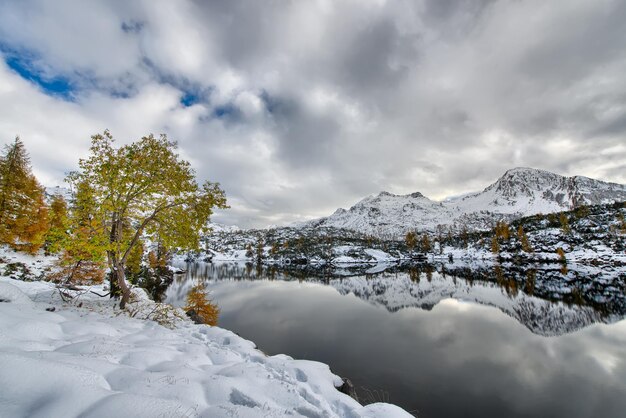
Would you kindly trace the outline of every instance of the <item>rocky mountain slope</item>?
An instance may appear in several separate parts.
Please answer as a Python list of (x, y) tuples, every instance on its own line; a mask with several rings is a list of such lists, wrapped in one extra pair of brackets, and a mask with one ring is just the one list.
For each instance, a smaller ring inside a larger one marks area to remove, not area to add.
[(318, 267), (348, 264), (366, 264), (416, 262), (419, 258), (444, 260), (453, 259), (470, 259), (522, 263), (579, 263), (596, 266), (602, 265), (607, 276), (612, 271), (626, 272), (626, 201), (608, 204), (581, 206), (571, 211), (535, 215), (524, 217), (488, 230), (456, 233), (448, 230), (417, 235), (415, 245), (410, 249), (404, 237), (398, 240), (375, 237), (352, 230), (321, 226), (289, 227), (262, 230), (214, 231), (202, 238), (201, 251), (178, 255), (180, 259), (254, 262), (269, 265), (305, 264)]
[(410, 230), (423, 230), (433, 232), (440, 226), (453, 226), (457, 231), (464, 227), (470, 230), (483, 230), (491, 228), (497, 220), (511, 220), (540, 213), (544, 214), (570, 210), (581, 205), (594, 205), (626, 200), (626, 185), (605, 182), (580, 176), (566, 177), (543, 170), (528, 168), (516, 168), (508, 171), (499, 179), (482, 191), (439, 202), (434, 201), (418, 193), (403, 195), (396, 195), (386, 192), (365, 198), (347, 210), (339, 209), (328, 217), (306, 222), (304, 226), (345, 228), (377, 236), (398, 237)]
[(618, 315), (602, 316), (599, 312), (588, 306), (553, 302), (517, 291), (505, 293), (500, 284), (485, 282), (470, 282), (450, 276), (441, 276), (437, 273), (432, 280), (411, 280), (408, 274), (400, 274), (393, 277), (378, 276), (372, 277), (359, 276), (330, 280), (328, 284), (344, 295), (352, 294), (377, 306), (383, 307), (391, 312), (412, 307), (429, 310), (445, 299), (450, 298), (494, 307), (517, 320), (535, 334), (547, 336), (560, 335), (576, 331), (597, 322), (613, 322), (619, 319)]

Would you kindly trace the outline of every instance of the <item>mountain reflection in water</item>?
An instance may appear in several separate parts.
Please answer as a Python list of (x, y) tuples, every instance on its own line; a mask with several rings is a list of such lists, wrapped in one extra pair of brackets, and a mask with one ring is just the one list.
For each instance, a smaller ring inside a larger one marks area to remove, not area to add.
[(220, 325), (254, 341), (267, 354), (285, 353), (294, 357), (326, 362), (336, 374), (350, 378), (355, 384), (362, 402), (389, 401), (423, 417), (519, 417), (542, 416), (565, 417), (622, 417), (626, 404), (626, 324), (623, 320), (624, 292), (619, 290), (621, 276), (595, 285), (601, 293), (584, 295), (579, 289), (591, 289), (586, 278), (564, 280), (559, 270), (521, 269), (487, 266), (483, 269), (466, 266), (452, 268), (439, 266), (369, 267), (369, 272), (352, 268), (314, 273), (301, 269), (288, 271), (235, 264), (200, 264), (188, 265), (186, 275), (177, 277), (167, 293), (166, 301), (181, 305), (189, 288), (199, 279), (207, 281), (213, 298), (221, 308)]

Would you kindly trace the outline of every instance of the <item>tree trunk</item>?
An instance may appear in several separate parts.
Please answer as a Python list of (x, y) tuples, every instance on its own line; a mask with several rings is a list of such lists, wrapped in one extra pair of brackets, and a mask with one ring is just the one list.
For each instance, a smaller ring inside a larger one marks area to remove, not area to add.
[(117, 275), (114, 269), (110, 269), (110, 271), (108, 275), (109, 276), (110, 296), (112, 298), (119, 298), (120, 296), (120, 289), (117, 283)]
[[(120, 259), (119, 248), (118, 246), (118, 253), (113, 250), (109, 250), (107, 254), (111, 271), (111, 279), (113, 279), (111, 285), (111, 292), (113, 293), (114, 288), (113, 281), (118, 285), (116, 290), (121, 291), (120, 309), (125, 309), (125, 307), (130, 298), (130, 289), (125, 279), (124, 263), (128, 253)], [(123, 220), (117, 211), (112, 214), (111, 229), (109, 239), (112, 244), (118, 244), (122, 235)]]
[(108, 251), (107, 253), (110, 271), (109, 276), (112, 297), (117, 297), (121, 294), (120, 308), (125, 309), (126, 304), (130, 298), (130, 288), (125, 279), (125, 272), (123, 264), (118, 259), (116, 255), (113, 251)]
[(125, 274), (123, 266), (119, 263), (116, 263), (115, 271), (117, 278), (117, 284), (120, 290), (122, 295), (120, 303), (120, 309), (125, 309), (126, 303), (129, 301), (131, 292), (129, 287), (125, 279)]

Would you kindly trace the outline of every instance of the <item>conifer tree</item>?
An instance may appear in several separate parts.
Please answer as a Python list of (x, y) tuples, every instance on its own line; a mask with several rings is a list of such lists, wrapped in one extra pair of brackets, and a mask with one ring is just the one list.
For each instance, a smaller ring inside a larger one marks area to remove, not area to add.
[(423, 252), (427, 252), (431, 251), (432, 248), (431, 241), (428, 234), (426, 233), (424, 233), (421, 239), (421, 249)]
[(246, 258), (251, 259), (254, 257), (254, 253), (252, 247), (252, 246), (249, 242), (246, 246), (246, 250), (245, 254)]
[(508, 241), (510, 237), (510, 232), (509, 225), (504, 221), (498, 221), (496, 224), (495, 231), (496, 237), (499, 239), (503, 239), (504, 241)]
[(491, 243), (491, 249), (492, 253), (497, 254), (499, 254), (500, 250), (500, 246), (497, 238), (495, 234), (492, 238)]
[(523, 251), (529, 253), (533, 252), (532, 247), (530, 243), (527, 235), (524, 231), (522, 225), (520, 225), (517, 232), (518, 238), (521, 244), (522, 248)]
[(414, 249), (417, 244), (417, 235), (415, 231), (408, 231), (405, 237), (405, 243), (408, 249), (411, 251)]
[(218, 317), (220, 312), (219, 307), (210, 300), (204, 283), (200, 283), (193, 287), (187, 296), (187, 303), (185, 310), (189, 316), (191, 316), (197, 322), (213, 326), (217, 325)]
[(43, 244), (48, 225), (48, 211), (45, 201), (44, 189), (38, 182), (32, 172), (29, 158), (24, 145), (20, 138), (16, 137), (15, 141), (5, 148), (5, 152), (0, 158), (0, 243), (8, 244), (17, 249), (21, 249), (33, 253), (37, 251)]
[(108, 238), (106, 244), (100, 247), (100, 251), (106, 253), (107, 262), (112, 274), (112, 282), (118, 286), (121, 292), (120, 306), (123, 310), (130, 297), (130, 289), (126, 280), (125, 269), (131, 252), (142, 236), (159, 236), (166, 248), (196, 249), (199, 244), (200, 233), (205, 228), (214, 208), (227, 208), (226, 199), (218, 184), (206, 182), (201, 186), (196, 182), (195, 175), (188, 162), (180, 159), (176, 152), (176, 144), (163, 135), (157, 138), (152, 135), (142, 137), (139, 141), (115, 148), (112, 135), (106, 130), (104, 134), (93, 135), (89, 158), (79, 160), (79, 170), (70, 174), (67, 179), (73, 186), (80, 186), (89, 191), (90, 218), (96, 222), (95, 236)]
[(569, 220), (567, 215), (565, 213), (561, 213), (559, 216), (559, 220), (561, 227), (562, 230), (564, 234), (569, 234), (571, 231), (569, 224)]

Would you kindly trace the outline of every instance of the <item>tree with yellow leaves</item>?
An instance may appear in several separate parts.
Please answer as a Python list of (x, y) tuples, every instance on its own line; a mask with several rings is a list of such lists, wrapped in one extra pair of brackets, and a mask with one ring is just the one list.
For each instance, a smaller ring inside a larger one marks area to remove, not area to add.
[(500, 246), (497, 238), (495, 235), (492, 237), (491, 244), (491, 249), (492, 253), (497, 254), (495, 255), (499, 254), (500, 250)]
[(561, 227), (562, 232), (565, 234), (570, 234), (571, 230), (569, 223), (569, 219), (566, 213), (561, 213), (559, 216), (559, 220)]
[(25, 250), (33, 254), (44, 244), (44, 237), (48, 228), (48, 209), (45, 202), (44, 190), (32, 173), (30, 165), (30, 160), (24, 145), (20, 138), (16, 137), (14, 142), (6, 147), (4, 155), (0, 156), (0, 243), (7, 244), (16, 249)]
[(522, 247), (522, 251), (529, 253), (533, 252), (533, 250), (528, 237), (526, 233), (524, 231), (522, 225), (520, 225), (517, 232), (517, 235)]
[(424, 253), (430, 252), (432, 248), (431, 241), (428, 234), (424, 233), (420, 241), (420, 245), (421, 251), (426, 252)]
[(176, 143), (169, 141), (165, 135), (158, 137), (149, 135), (127, 145), (115, 147), (112, 135), (107, 131), (93, 136), (89, 158), (79, 160), (79, 170), (70, 174), (67, 181), (75, 187), (83, 187), (89, 191), (89, 198), (92, 203), (89, 218), (96, 222), (95, 236), (106, 237), (107, 242), (98, 249), (105, 254), (111, 274), (111, 288), (118, 287), (121, 293), (120, 308), (124, 308), (130, 297), (130, 288), (127, 282), (125, 271), (130, 254), (143, 236), (158, 237), (167, 248), (194, 249), (198, 247), (200, 234), (205, 228), (214, 208), (227, 208), (224, 191), (215, 183), (205, 182), (202, 186), (197, 183), (194, 171), (187, 161), (180, 159), (176, 151)]
[(204, 283), (200, 282), (199, 284), (193, 287), (187, 296), (187, 304), (184, 308), (187, 314), (196, 322), (197, 322), (213, 326), (217, 325), (219, 313), (220, 312), (219, 307), (210, 300)]
[(416, 232), (412, 230), (408, 231), (405, 237), (405, 243), (408, 249), (411, 251), (416, 247), (417, 243), (417, 237), (418, 239)]
[(61, 194), (55, 194), (52, 198), (49, 211), (49, 228), (45, 235), (44, 249), (47, 254), (56, 254), (60, 253), (66, 244), (68, 238), (69, 222), (67, 203)]

